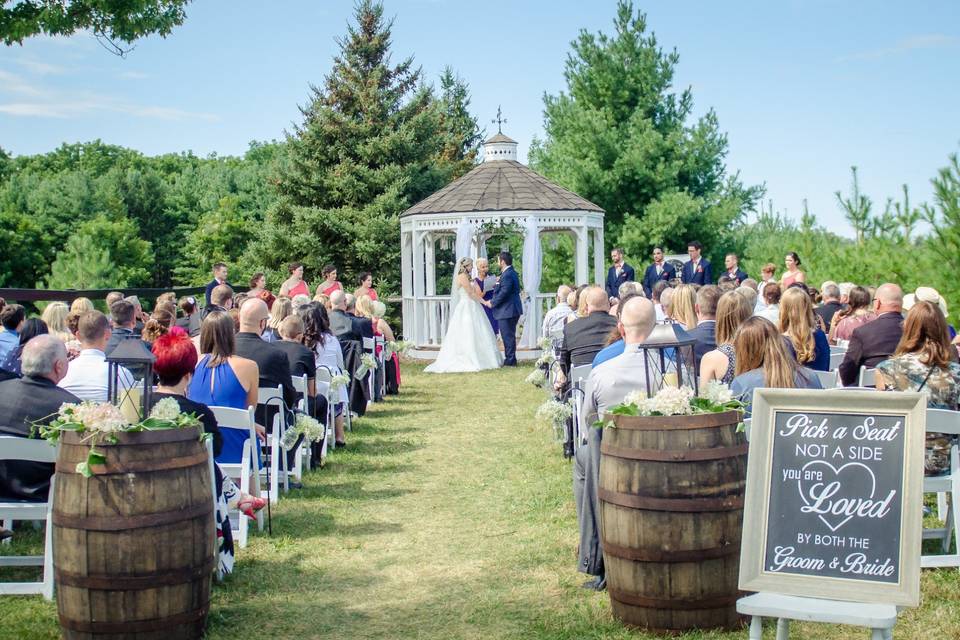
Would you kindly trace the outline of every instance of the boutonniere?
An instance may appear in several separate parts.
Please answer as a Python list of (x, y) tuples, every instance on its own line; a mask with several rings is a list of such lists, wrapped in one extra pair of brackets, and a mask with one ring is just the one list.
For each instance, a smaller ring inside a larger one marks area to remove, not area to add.
[(702, 273), (703, 271), (703, 267), (698, 265), (697, 269), (697, 273)]

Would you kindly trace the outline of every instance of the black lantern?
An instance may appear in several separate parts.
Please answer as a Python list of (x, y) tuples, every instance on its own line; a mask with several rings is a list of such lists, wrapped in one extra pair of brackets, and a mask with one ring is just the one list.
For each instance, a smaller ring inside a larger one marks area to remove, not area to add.
[(672, 323), (656, 324), (649, 335), (640, 347), (644, 354), (644, 365), (646, 377), (647, 395), (652, 396), (665, 386), (687, 386), (693, 389), (695, 395), (699, 395), (698, 376), (696, 369), (694, 348), (695, 340), (680, 324)]
[[(142, 340), (132, 337), (120, 341), (107, 358), (108, 368), (108, 400), (119, 407), (129, 402), (143, 420), (148, 414), (153, 388), (153, 364), (156, 358)], [(127, 369), (135, 378), (134, 384), (128, 388), (127, 384), (121, 379), (121, 369)], [(138, 380), (142, 387), (139, 404), (134, 391), (138, 386)]]

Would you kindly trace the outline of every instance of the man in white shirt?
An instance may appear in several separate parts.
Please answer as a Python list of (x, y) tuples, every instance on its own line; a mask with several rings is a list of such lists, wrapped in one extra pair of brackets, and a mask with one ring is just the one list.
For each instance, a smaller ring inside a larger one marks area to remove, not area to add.
[(625, 342), (624, 353), (594, 367), (586, 381), (584, 404), (580, 419), (587, 430), (587, 445), (579, 448), (574, 456), (573, 485), (580, 535), (578, 570), (596, 577), (582, 586), (601, 591), (605, 586), (605, 577), (598, 525), (599, 507), (597, 492), (599, 481), (600, 452), (603, 430), (592, 426), (604, 412), (621, 403), (630, 392), (646, 389), (645, 354), (639, 347), (654, 329), (655, 313), (652, 301), (637, 295), (625, 302), (617, 327)]
[(575, 313), (566, 302), (567, 298), (572, 291), (571, 287), (562, 284), (557, 291), (557, 304), (545, 314), (542, 325), (542, 336), (550, 338), (555, 345), (562, 343), (563, 331), (563, 327), (567, 318), (571, 315)]
[[(89, 311), (80, 316), (78, 323), (78, 334), (81, 345), (81, 353), (70, 362), (66, 376), (58, 383), (60, 387), (72, 393), (83, 400), (106, 402), (108, 398), (108, 366), (104, 350), (111, 337), (110, 323), (105, 315), (98, 311)], [(127, 369), (121, 367), (119, 371), (119, 387), (126, 390), (134, 385), (134, 378)]]

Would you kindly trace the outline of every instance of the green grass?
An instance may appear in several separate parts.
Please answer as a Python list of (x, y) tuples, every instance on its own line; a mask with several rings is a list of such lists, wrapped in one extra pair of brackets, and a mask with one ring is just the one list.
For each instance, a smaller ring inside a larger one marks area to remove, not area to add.
[[(414, 365), (405, 365), (403, 394), (377, 406), (348, 433), (349, 449), (332, 454), (327, 468), (307, 475), (304, 488), (283, 499), (273, 512), (273, 537), (255, 533), (247, 550), (239, 550), (235, 573), (214, 590), (208, 633), (209, 638), (332, 638), (345, 640), (375, 638), (458, 639), (486, 638), (555, 639), (645, 639), (653, 636), (625, 629), (612, 618), (607, 594), (588, 592), (578, 587), (586, 577), (575, 571), (576, 519), (570, 489), (571, 470), (547, 428), (534, 423), (533, 414), (544, 394), (523, 382), (527, 369), (507, 369), (478, 374), (430, 376)], [(901, 638), (960, 638), (960, 574), (956, 570), (924, 571), (922, 607), (904, 612), (895, 632)], [(55, 606), (37, 597), (0, 598), (0, 638), (58, 638)], [(796, 623), (791, 639), (866, 638), (866, 630)], [(36, 552), (42, 538), (32, 531), (12, 548), (13, 552)], [(744, 639), (747, 632), (733, 633), (689, 633), (682, 639)]]

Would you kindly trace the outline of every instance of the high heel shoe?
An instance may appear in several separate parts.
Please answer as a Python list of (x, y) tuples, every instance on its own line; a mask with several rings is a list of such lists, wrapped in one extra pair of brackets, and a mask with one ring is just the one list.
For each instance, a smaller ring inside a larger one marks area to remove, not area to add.
[(237, 506), (239, 511), (251, 519), (256, 519), (256, 513), (264, 508), (267, 503), (266, 499), (250, 496), (240, 501)]

